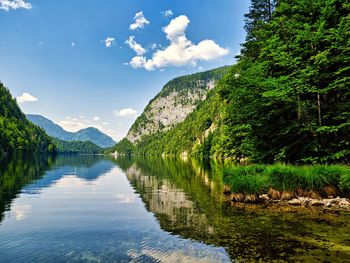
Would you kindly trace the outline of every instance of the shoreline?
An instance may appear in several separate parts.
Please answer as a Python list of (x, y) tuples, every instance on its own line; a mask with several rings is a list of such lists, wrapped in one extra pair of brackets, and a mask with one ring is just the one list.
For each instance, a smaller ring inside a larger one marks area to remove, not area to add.
[(326, 209), (330, 211), (350, 211), (350, 198), (337, 196), (336, 197), (330, 196), (323, 198), (319, 196), (315, 192), (315, 196), (299, 196), (292, 194), (285, 194), (283, 197), (283, 194), (278, 197), (271, 195), (272, 190), (267, 194), (256, 195), (250, 194), (237, 194), (224, 191), (224, 194), (227, 202), (234, 206), (240, 207), (251, 206), (259, 207), (264, 208), (292, 208), (297, 209), (304, 208), (302, 209), (317, 208)]

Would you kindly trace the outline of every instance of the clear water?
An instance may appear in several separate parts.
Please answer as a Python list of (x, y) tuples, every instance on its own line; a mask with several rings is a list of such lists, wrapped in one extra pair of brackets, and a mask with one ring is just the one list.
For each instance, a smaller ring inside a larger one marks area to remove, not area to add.
[(101, 156), (59, 156), (55, 158), (42, 157), (28, 160), (18, 159), (5, 163), (1, 163), (0, 170), (0, 262), (229, 262), (233, 261), (242, 262), (261, 261), (350, 262), (350, 215), (346, 213), (327, 213), (317, 210), (305, 213), (272, 211), (268, 209), (252, 207), (234, 207), (225, 202), (222, 192), (222, 183), (221, 178), (222, 166), (214, 163), (200, 163), (195, 161), (131, 158), (114, 159)]

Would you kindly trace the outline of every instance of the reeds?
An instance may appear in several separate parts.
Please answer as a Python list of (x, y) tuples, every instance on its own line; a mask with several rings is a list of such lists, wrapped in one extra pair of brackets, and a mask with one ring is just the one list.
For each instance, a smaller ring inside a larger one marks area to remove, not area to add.
[(234, 166), (224, 169), (224, 180), (227, 185), (229, 185), (233, 193), (254, 194), (260, 194), (267, 193), (270, 188), (283, 192), (314, 191), (321, 193), (325, 193), (329, 195), (332, 191), (335, 192), (339, 190), (343, 192), (350, 192), (350, 167), (339, 165), (325, 165), (303, 166), (296, 166), (280, 164), (273, 165), (260, 165), (238, 166)]

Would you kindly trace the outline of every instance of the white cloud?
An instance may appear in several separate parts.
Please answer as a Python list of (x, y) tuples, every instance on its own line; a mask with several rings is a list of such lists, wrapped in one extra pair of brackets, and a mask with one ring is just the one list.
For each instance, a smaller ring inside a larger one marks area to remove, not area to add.
[(109, 48), (110, 47), (115, 46), (116, 42), (115, 43), (115, 38), (111, 37), (107, 37), (104, 41), (105, 47)]
[(0, 9), (7, 11), (9, 11), (11, 9), (21, 9), (19, 8), (27, 9), (31, 9), (32, 7), (30, 3), (26, 2), (23, 0), (0, 0)]
[(153, 43), (149, 46), (152, 50), (157, 48), (157, 44), (155, 43)]
[(147, 62), (146, 58), (144, 57), (139, 56), (135, 56), (135, 58), (134, 56), (130, 62), (130, 64), (134, 69), (139, 68), (144, 67)]
[(71, 46), (74, 47), (76, 47), (76, 44), (73, 42), (71, 42)]
[(20, 96), (19, 96), (16, 98), (18, 103), (22, 104), (23, 103), (30, 102), (34, 102), (38, 100), (37, 98), (32, 95), (28, 93), (24, 93)]
[(190, 21), (187, 16), (182, 15), (171, 20), (171, 22), (163, 30), (170, 43), (168, 47), (155, 51), (151, 59), (148, 59), (141, 55), (136, 56), (130, 61), (130, 65), (135, 68), (144, 68), (147, 70), (153, 70), (157, 68), (162, 68), (168, 66), (181, 66), (190, 65), (195, 66), (198, 61), (208, 61), (220, 58), (228, 54), (229, 50), (221, 47), (212, 40), (208, 39), (202, 41), (197, 44), (193, 44), (190, 40), (187, 39), (185, 32)]
[(135, 30), (139, 28), (144, 28), (144, 26), (150, 24), (150, 23), (144, 16), (142, 11), (137, 13), (136, 13), (134, 17), (134, 23), (130, 25), (130, 30)]
[(177, 40), (180, 36), (184, 36), (185, 35), (185, 31), (190, 21), (187, 16), (183, 15), (180, 16), (173, 19), (172, 19), (168, 26), (166, 26), (163, 30), (166, 34), (168, 39), (173, 42)]
[(137, 115), (137, 111), (135, 109), (129, 108), (123, 108), (125, 109), (116, 110), (114, 111), (114, 115), (118, 117), (132, 117)]
[(163, 11), (162, 13), (164, 17), (169, 17), (173, 16), (173, 11), (169, 9), (170, 10)]
[(135, 41), (135, 36), (130, 36), (128, 40), (124, 42), (127, 44), (128, 44), (131, 49), (135, 51), (138, 56), (142, 55), (146, 53), (146, 51), (140, 44)]
[(100, 117), (97, 116), (92, 118), (94, 119), (92, 120), (96, 121), (100, 120)]
[(82, 121), (79, 121), (75, 119), (71, 119), (67, 117), (66, 120), (62, 120), (58, 122), (59, 125), (66, 130), (71, 132), (75, 132), (81, 129), (83, 129), (89, 127), (89, 126), (86, 122)]

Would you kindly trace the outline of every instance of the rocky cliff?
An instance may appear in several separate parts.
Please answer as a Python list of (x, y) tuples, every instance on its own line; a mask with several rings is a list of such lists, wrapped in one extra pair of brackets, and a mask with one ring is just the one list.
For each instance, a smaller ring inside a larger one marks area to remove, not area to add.
[(127, 135), (127, 139), (132, 143), (137, 144), (143, 136), (150, 135), (162, 131), (168, 130), (175, 125), (184, 121), (187, 116), (196, 109), (200, 102), (206, 99), (207, 92), (215, 87), (217, 81), (220, 79), (227, 73), (228, 67), (223, 67), (217, 69), (176, 78), (166, 84), (160, 92), (150, 102), (146, 107), (144, 111), (132, 126)]

